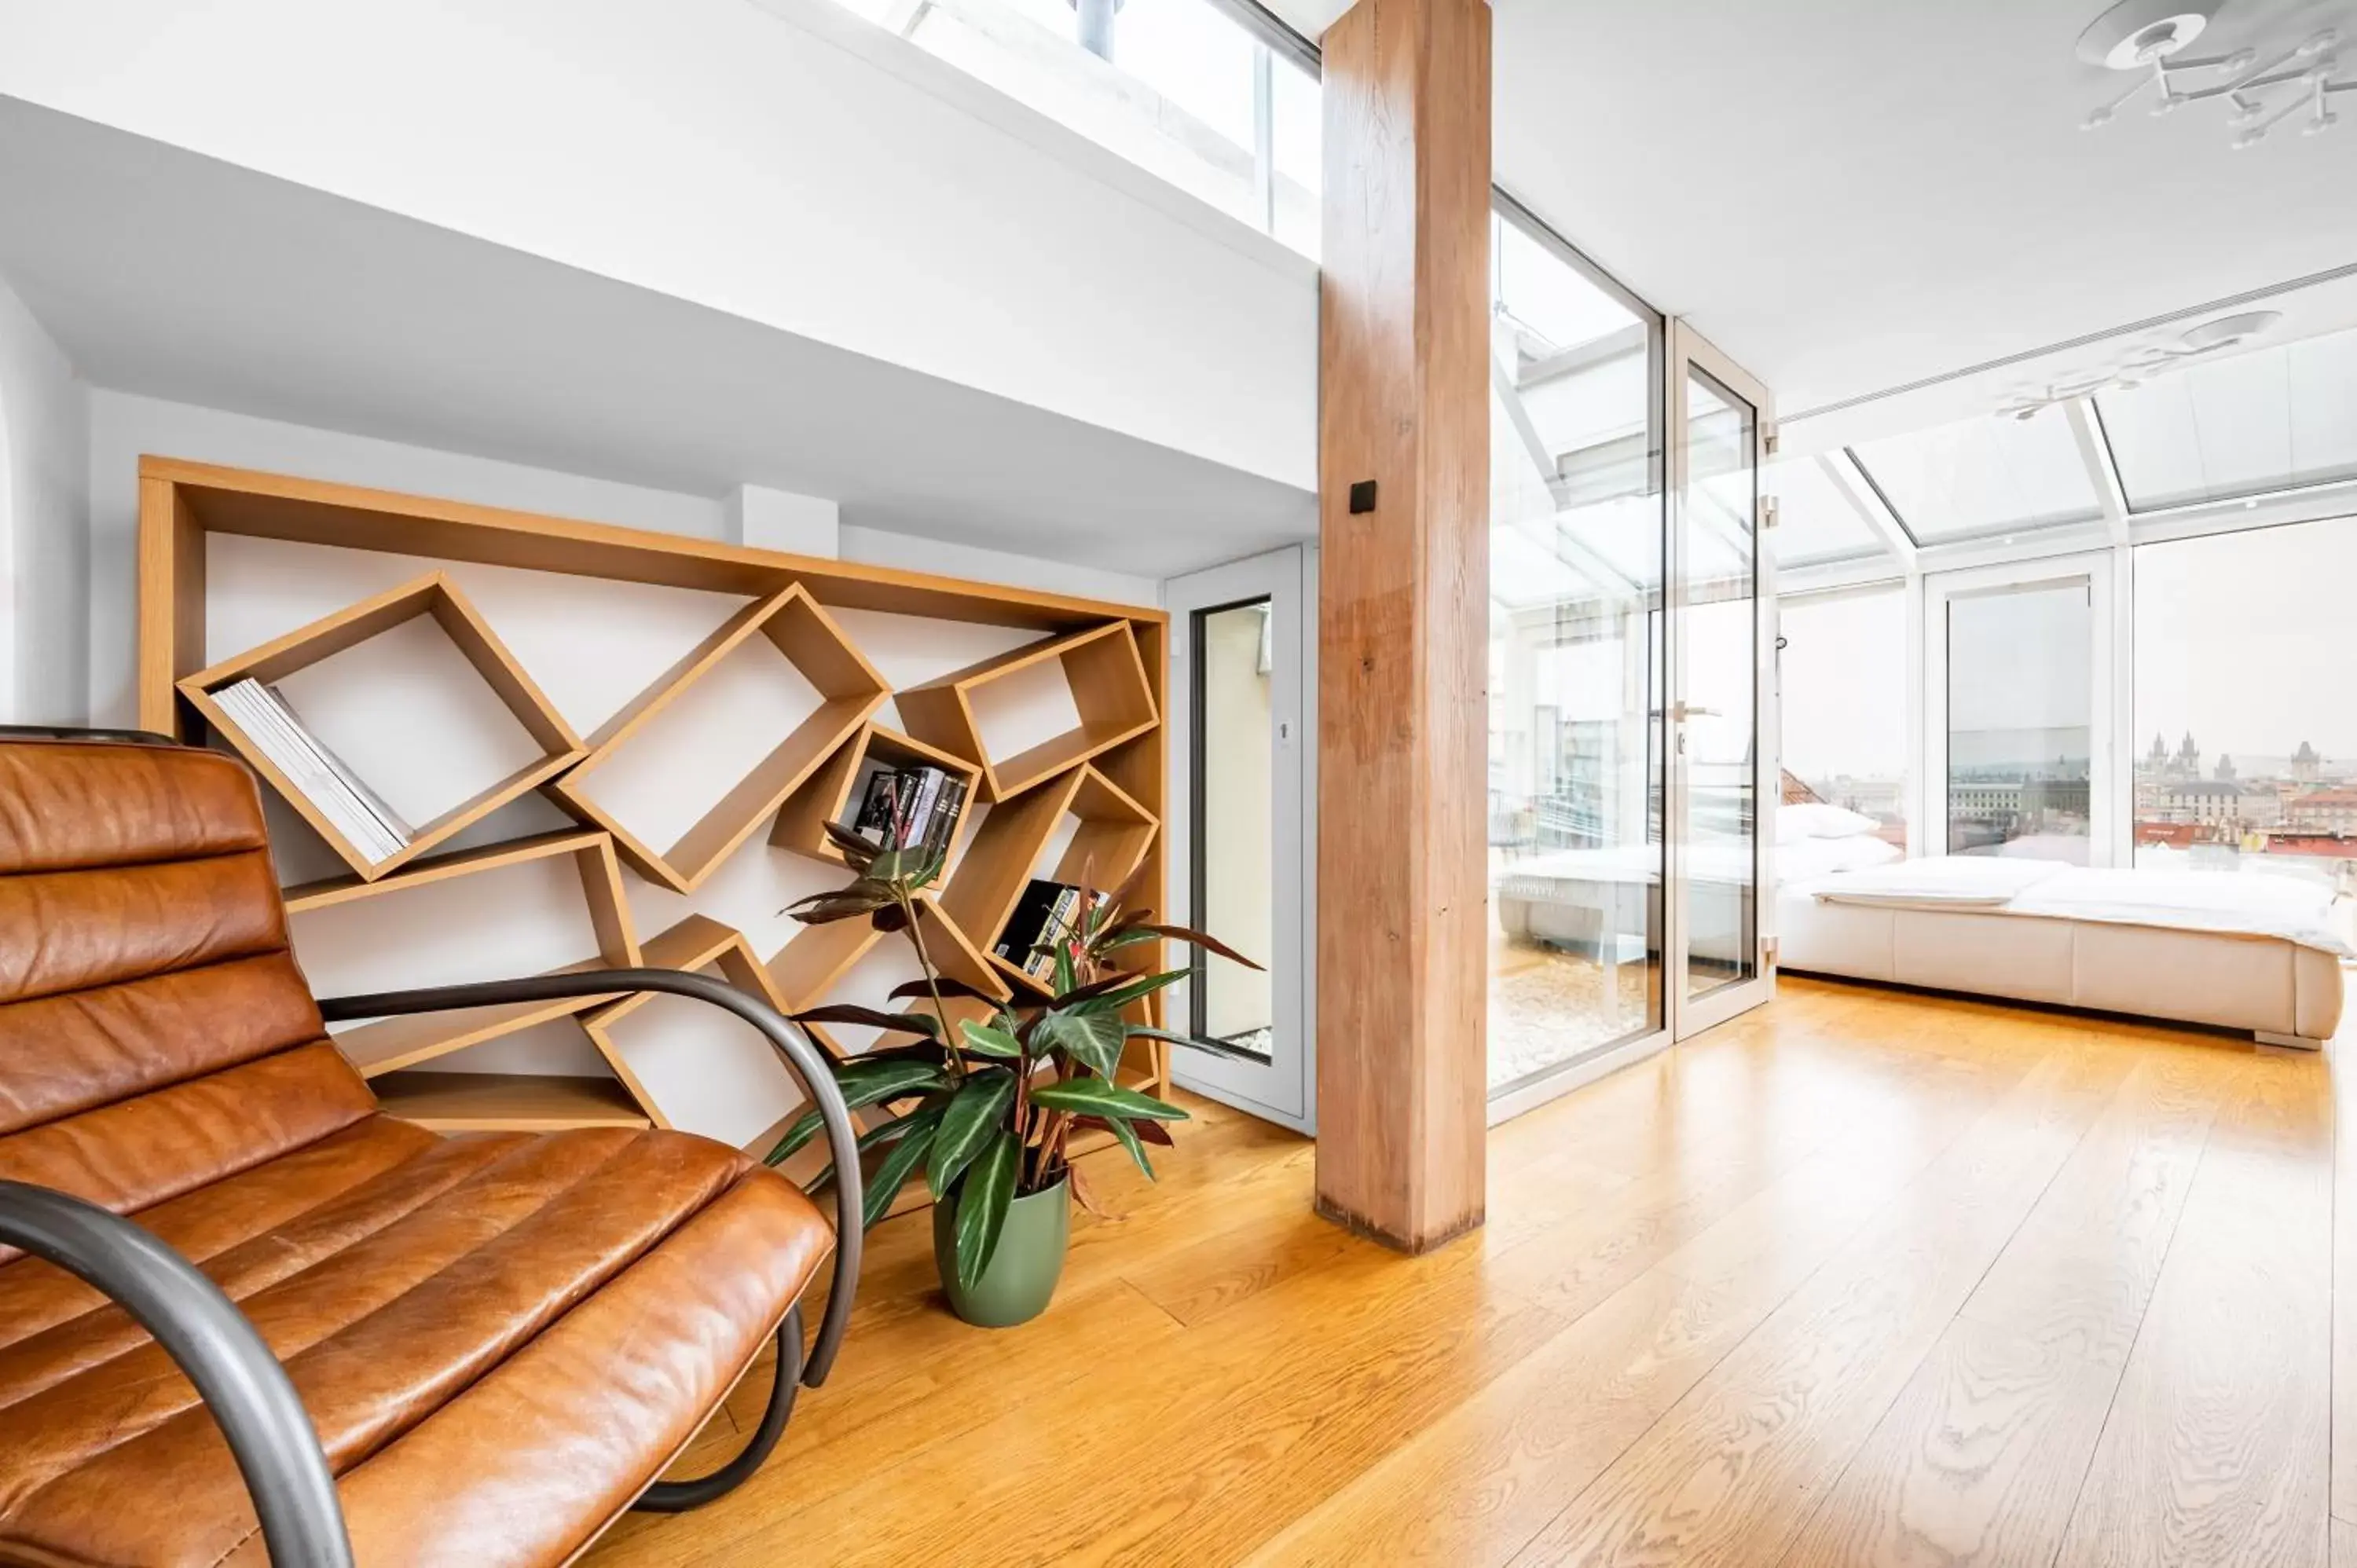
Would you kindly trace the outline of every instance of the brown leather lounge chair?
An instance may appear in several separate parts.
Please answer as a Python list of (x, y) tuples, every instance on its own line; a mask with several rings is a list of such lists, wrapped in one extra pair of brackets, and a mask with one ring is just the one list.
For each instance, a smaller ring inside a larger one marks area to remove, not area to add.
[[(292, 959), (254, 784), (236, 760), (191, 747), (88, 738), (0, 741), (0, 1563), (547, 1564), (573, 1558), (629, 1507), (694, 1507), (750, 1474), (782, 1430), (796, 1384), (822, 1381), (839, 1344), (857, 1271), (857, 1170), (850, 1121), (809, 1042), (773, 1011), (712, 980), (656, 971), (615, 971), (325, 1004), (333, 1017), (429, 1010), (527, 994), (666, 988), (729, 1007), (770, 1035), (817, 1096), (847, 1185), (833, 1226), (791, 1185), (720, 1144), (675, 1133), (599, 1130), (446, 1140), (381, 1113), (368, 1087), (325, 1037), (323, 1013)], [(775, 1332), (779, 1383), (752, 1446), (703, 1482), (656, 1482)], [(824, 1322), (806, 1360), (797, 1301), (832, 1247), (837, 1259)]]

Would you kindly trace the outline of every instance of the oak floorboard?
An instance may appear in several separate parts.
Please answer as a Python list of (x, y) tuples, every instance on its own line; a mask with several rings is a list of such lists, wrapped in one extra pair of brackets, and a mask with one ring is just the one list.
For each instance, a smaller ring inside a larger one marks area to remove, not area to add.
[(2242, 1090), (2220, 1112), (2056, 1563), (2058, 1568), (2163, 1563), (2232, 1563), (2239, 1568), (2306, 1568), (2327, 1562), (2329, 1540), (2331, 1338), (2331, 1101), (2324, 1064), (2312, 1056), (2255, 1054)]
[[(1402, 1259), (1309, 1217), (1314, 1150), (1300, 1139), (1200, 1101), (1150, 1184), (1114, 1149), (1084, 1163), (1103, 1217), (1078, 1213), (1065, 1281), (1045, 1317), (1013, 1331), (971, 1329), (942, 1305), (921, 1212), (877, 1228), (845, 1357), (827, 1387), (804, 1392), (779, 1453), (747, 1486), (704, 1511), (626, 1518), (587, 1558), (590, 1568), (772, 1563), (1146, 1565), (1626, 1563), (1804, 1568), (1840, 1563), (2324, 1563), (2357, 1568), (2357, 1520), (2328, 1518), (2335, 1420), (2349, 1432), (2348, 1338), (2328, 1293), (2352, 1269), (2350, 1149), (2333, 1147), (2334, 1057), (2261, 1050), (2213, 1034), (1786, 977), (1771, 1004), (1492, 1130), (1488, 1226), (1429, 1256)], [(699, 1472), (732, 1454), (769, 1394), (765, 1358), (679, 1464)]]
[[(2333, 1318), (2330, 1512), (2357, 1534), (2357, 1023), (2344, 1025), (2341, 1036), (2330, 1048), (2329, 1068), (2334, 1111), (2334, 1162), (2332, 1283)], [(2357, 1539), (2344, 1548), (2336, 1535), (2336, 1568), (2357, 1568)]]
[(2080, 1038), (2061, 1044), (1797, 1292), (1512, 1561), (1516, 1564), (1575, 1563), (1595, 1568), (1753, 1568), (1777, 1560), (1810, 1508), (1890, 1403), (2126, 1077), (2132, 1060), (2120, 1051)]
[(1989, 1568), (2037, 1560), (2066, 1525), (2186, 1198), (2219, 1101), (2238, 1083), (2245, 1054), (2190, 1049), (2145, 1057), (2003, 1251), (1783, 1559), (1796, 1568)]

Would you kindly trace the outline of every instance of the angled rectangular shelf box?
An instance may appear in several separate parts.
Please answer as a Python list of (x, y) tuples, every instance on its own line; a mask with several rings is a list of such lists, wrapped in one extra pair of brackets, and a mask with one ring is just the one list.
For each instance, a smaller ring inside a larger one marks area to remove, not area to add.
[[(643, 695), (627, 706), (591, 737), (590, 755), (554, 784), (550, 795), (586, 822), (611, 832), (621, 855), (648, 877), (680, 893), (691, 892), (853, 737), (890, 694), (886, 682), (808, 591), (796, 585), (744, 607)], [(595, 799), (597, 774), (629, 748), (655, 742), (649, 730), (673, 703), (757, 637), (767, 640), (818, 693), (820, 703), (692, 824), (666, 846), (652, 845)]]
[[(898, 693), (895, 703), (909, 733), (927, 744), (981, 764), (987, 800), (1006, 800), (1155, 727), (1159, 722), (1154, 688), (1130, 622), (1119, 619), (1073, 635), (1029, 644)], [(1073, 727), (1004, 759), (988, 757), (976, 711), (976, 695), (993, 683), (1035, 671), (1050, 660), (1060, 661), (1080, 722)]]
[[(584, 757), (583, 743), (447, 575), (436, 571), (188, 676), (178, 683), (181, 693), (361, 877), (374, 878), (391, 874)], [(407, 846), (391, 856), (373, 858), (336, 825), (325, 810), (286, 773), (220, 700), (220, 692), (249, 678), (268, 686), (420, 617), (431, 617), (541, 751), (541, 755), (416, 828)]]
[(983, 820), (940, 898), (944, 912), (986, 952), (995, 948), (1038, 862), (1072, 806), (1082, 779), (1076, 768), (1049, 784), (994, 806)]
[(950, 826), (948, 843), (952, 844), (981, 788), (979, 765), (885, 726), (869, 723), (850, 742), (841, 747), (789, 798), (780, 811), (768, 841), (776, 847), (839, 865), (846, 865), (842, 854), (827, 839), (823, 824), (832, 822), (847, 828), (857, 811), (871, 765), (897, 768), (935, 767), (963, 779), (967, 793)]
[[(613, 844), (603, 832), (571, 832), (504, 843), (420, 864), (377, 881), (339, 878), (288, 889), (285, 899), (290, 918), (316, 910), (556, 856), (569, 856), (575, 863), (600, 951), (569, 968), (636, 967), (642, 952), (632, 928)], [(595, 995), (387, 1017), (339, 1032), (334, 1041), (366, 1078), (374, 1079), (410, 1069), (471, 1046), (594, 1008), (615, 998)], [(492, 1074), (447, 1075), (477, 1080), (487, 1090), (503, 1080)]]
[(385, 1113), (446, 1134), (487, 1132), (551, 1132), (598, 1127), (646, 1128), (651, 1121), (615, 1079), (568, 1076), (458, 1072), (402, 1071), (372, 1082)]
[[(719, 977), (784, 1012), (783, 1002), (744, 936), (733, 928), (704, 915), (694, 914), (643, 943), (643, 962), (649, 967), (696, 972), (716, 970)], [(582, 1027), (632, 1098), (657, 1127), (672, 1127), (680, 1123), (664, 1107), (663, 1083), (634, 1065), (626, 1022), (663, 993), (640, 992), (598, 1006), (583, 1016)], [(791, 1072), (781, 1062), (772, 1061), (777, 1072), (791, 1079)], [(774, 1055), (765, 1038), (758, 1046), (764, 1054)], [(751, 1027), (730, 1018), (738, 1028)]]

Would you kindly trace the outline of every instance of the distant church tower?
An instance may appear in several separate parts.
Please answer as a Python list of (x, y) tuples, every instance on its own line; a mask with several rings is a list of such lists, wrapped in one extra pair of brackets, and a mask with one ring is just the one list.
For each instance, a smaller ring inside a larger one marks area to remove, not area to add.
[(2160, 733), (2156, 732), (2147, 759), (2147, 770), (2154, 776), (2162, 775), (2167, 769), (2169, 756), (2166, 741)]
[(2295, 780), (2301, 783), (2316, 782), (2319, 775), (2319, 758), (2309, 742), (2303, 740), (2292, 758), (2292, 774)]
[(2174, 770), (2187, 779), (2198, 779), (2201, 774), (2200, 763), (2201, 752), (2190, 731), (2185, 734), (2174, 760)]
[(2232, 783), (2236, 779), (2236, 771), (2230, 755), (2222, 753), (2215, 766), (2214, 778), (2217, 781)]

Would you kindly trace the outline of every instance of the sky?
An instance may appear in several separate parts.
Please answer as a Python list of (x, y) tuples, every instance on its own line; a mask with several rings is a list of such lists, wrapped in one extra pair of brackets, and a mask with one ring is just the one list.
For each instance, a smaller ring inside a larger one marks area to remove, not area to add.
[(2190, 728), (2203, 753), (2205, 770), (2220, 753), (2284, 757), (2306, 739), (2327, 757), (2357, 757), (2357, 517), (2140, 547), (2135, 553), (2135, 728), (2139, 754), (2158, 730), (2173, 747)]

